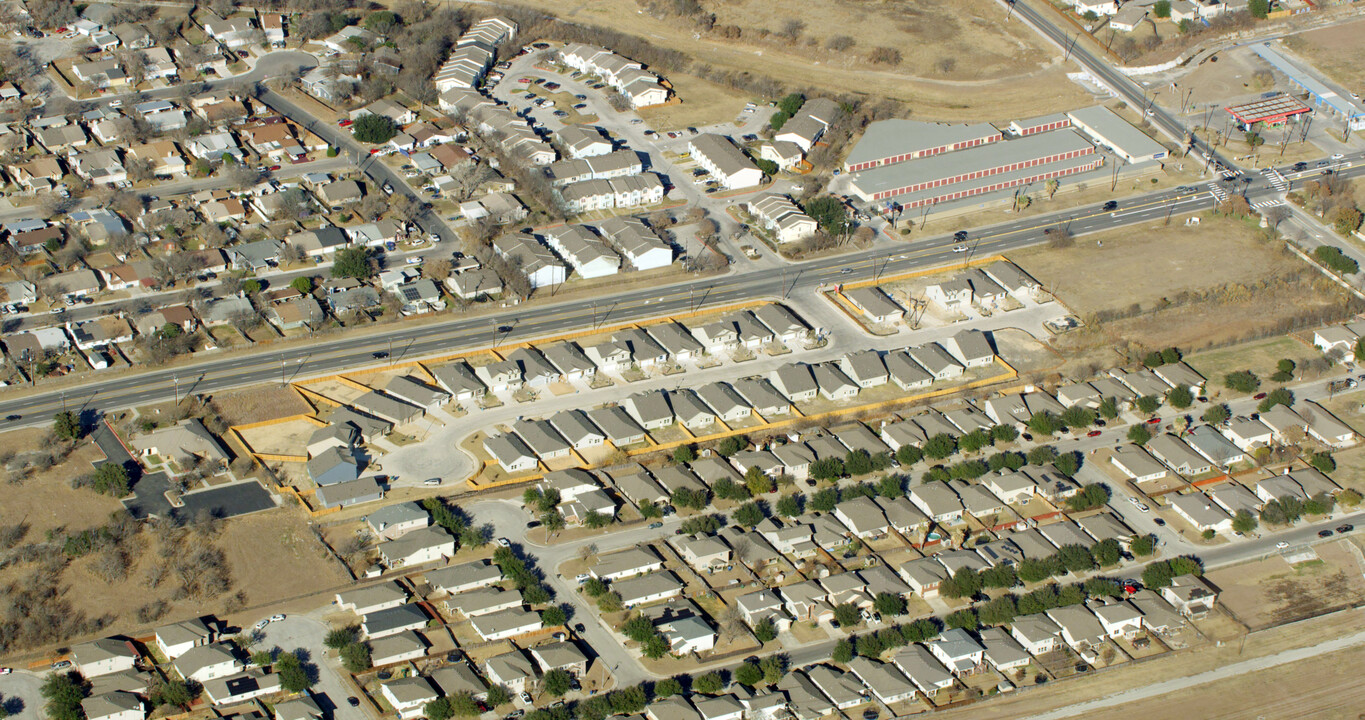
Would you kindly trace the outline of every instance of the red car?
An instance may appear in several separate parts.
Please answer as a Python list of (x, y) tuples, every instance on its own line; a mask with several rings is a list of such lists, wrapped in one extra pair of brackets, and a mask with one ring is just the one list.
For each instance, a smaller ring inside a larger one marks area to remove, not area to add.
[(524, 77), (518, 79), (517, 82), (521, 84), (530, 84), (532, 79)]
[(382, 151), (381, 150), (380, 148), (374, 148), (370, 150), (369, 149), (369, 154), (374, 155), (378, 154)]
[(273, 165), (268, 168), (271, 172), (276, 171), (281, 170), (281, 166), (277, 165)]
[(1162, 420), (1158, 417), (1152, 417), (1145, 422), (1148, 424), (1159, 424)]
[(1101, 430), (1093, 430), (1087, 433), (1087, 437), (1097, 437), (1101, 435)]
[(1261, 400), (1267, 397), (1267, 393), (1262, 392), (1257, 394), (1252, 398), (1255, 400)]
[(353, 121), (349, 119), (343, 119), (338, 122), (338, 127), (348, 127), (352, 125)]

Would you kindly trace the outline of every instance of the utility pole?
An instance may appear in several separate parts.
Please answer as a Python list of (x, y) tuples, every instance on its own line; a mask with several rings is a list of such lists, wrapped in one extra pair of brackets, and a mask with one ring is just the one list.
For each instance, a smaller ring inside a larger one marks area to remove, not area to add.
[(179, 403), (178, 386), (178, 376), (173, 373), (172, 377), (174, 388), (174, 392), (175, 404), (178, 408)]

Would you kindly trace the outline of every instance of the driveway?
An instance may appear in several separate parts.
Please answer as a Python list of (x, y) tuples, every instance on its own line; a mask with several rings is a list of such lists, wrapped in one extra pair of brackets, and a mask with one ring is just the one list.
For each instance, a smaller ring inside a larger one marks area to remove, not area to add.
[[(362, 707), (351, 707), (346, 701), (353, 693), (337, 658), (325, 656), (324, 638), (329, 630), (327, 625), (311, 616), (291, 615), (282, 621), (269, 623), (259, 634), (262, 639), (252, 647), (252, 651), (277, 649), (284, 652), (302, 651), (305, 667), (315, 668), (317, 681), (313, 688), (314, 695), (324, 713), (330, 713), (332, 720), (369, 720)], [(314, 613), (325, 612), (326, 607)]]

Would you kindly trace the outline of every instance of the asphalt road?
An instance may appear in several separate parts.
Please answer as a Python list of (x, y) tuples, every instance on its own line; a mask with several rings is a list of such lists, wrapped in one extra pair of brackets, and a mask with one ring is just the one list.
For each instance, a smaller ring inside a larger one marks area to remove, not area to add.
[[(1027, 3), (1004, 0), (1013, 4), (1015, 13), (1065, 52), (1068, 57), (1116, 93), (1133, 108), (1146, 110), (1149, 121), (1159, 130), (1182, 146), (1191, 139), (1189, 132), (1177, 118), (1154, 102), (1154, 94), (1149, 96), (1143, 88), (1096, 56), (1078, 41), (1078, 35), (1064, 31)], [(1194, 146), (1197, 151), (1211, 152), (1210, 148), (1201, 140), (1195, 139)]]
[[(1188, 192), (1164, 190), (1122, 199), (1114, 212), (1096, 205), (1010, 221), (970, 232), (965, 252), (954, 252), (962, 244), (949, 235), (927, 238), (899, 247), (873, 249), (776, 268), (762, 268), (715, 278), (684, 280), (648, 294), (634, 291), (564, 302), (520, 306), (506, 312), (478, 317), (459, 317), (437, 323), (387, 328), (368, 334), (354, 334), (305, 346), (235, 356), (164, 369), (122, 375), (114, 379), (93, 378), (83, 385), (0, 400), (0, 430), (46, 423), (64, 404), (90, 409), (108, 410), (167, 400), (180, 393), (207, 393), (234, 387), (328, 374), (375, 363), (374, 352), (386, 351), (398, 360), (524, 340), (606, 324), (691, 311), (758, 298), (784, 298), (798, 290), (810, 290), (823, 283), (847, 282), (947, 264), (979, 255), (1005, 252), (1045, 241), (1045, 230), (1063, 227), (1078, 236), (1211, 209), (1217, 201), (1203, 184)], [(1280, 194), (1258, 175), (1244, 189), (1249, 201), (1276, 199)], [(1348, 178), (1365, 174), (1361, 153), (1345, 159), (1356, 166), (1338, 171)], [(369, 167), (393, 174), (379, 162), (372, 162)], [(1315, 176), (1320, 171), (1310, 170), (1304, 176)]]

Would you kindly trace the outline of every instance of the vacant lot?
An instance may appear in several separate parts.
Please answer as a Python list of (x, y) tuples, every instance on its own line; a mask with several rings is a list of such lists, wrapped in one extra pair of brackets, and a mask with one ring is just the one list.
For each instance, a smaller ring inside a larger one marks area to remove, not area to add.
[(1272, 242), (1260, 240), (1258, 230), (1246, 222), (1207, 216), (1200, 226), (1153, 224), (1079, 239), (1075, 247), (1062, 250), (1047, 248), (1018, 253), (1011, 257), (1071, 307), (1089, 327), (1085, 331), (1066, 335), (1057, 344), (1073, 351), (1099, 350), (1112, 363), (1112, 348), (1177, 346), (1191, 351), (1272, 331), (1297, 319), (1338, 312), (1345, 301), (1343, 293)]
[(272, 384), (264, 386), (258, 386), (238, 391), (216, 394), (213, 399), (223, 419), (230, 425), (238, 425), (268, 420), (291, 415), (308, 413), (312, 410), (298, 395), (295, 391)]
[(1199, 226), (1186, 226), (1175, 221), (1169, 226), (1159, 223), (1079, 238), (1075, 247), (1063, 250), (1039, 249), (1016, 254), (1012, 259), (1047, 287), (1056, 289), (1061, 299), (1081, 316), (1125, 309), (1135, 303), (1150, 309), (1163, 299), (1174, 300), (1181, 292), (1192, 292), (1230, 282), (1243, 282), (1264, 276), (1268, 272), (1291, 264), (1273, 245), (1257, 241), (1255, 229), (1240, 221), (1207, 219)]
[[(706, 5), (705, 11), (716, 13), (716, 30), (703, 34), (690, 18), (651, 14), (634, 0), (602, 0), (592, 3), (557, 4), (539, 0), (512, 0), (573, 22), (599, 25), (644, 38), (652, 43), (681, 51), (699, 65), (772, 77), (794, 87), (818, 87), (832, 92), (862, 94), (915, 103), (914, 113), (926, 119), (986, 120), (1035, 115), (1085, 103), (1089, 97), (1065, 77), (1065, 68), (1052, 63), (1055, 52), (1021, 22), (1004, 23), (1002, 6), (989, 0), (871, 1), (812, 0), (795, 5), (748, 0)], [(901, 57), (899, 64), (871, 64), (869, 58), (877, 47), (893, 48)], [(740, 38), (726, 40), (719, 29), (725, 26), (739, 27)]]
[[(1365, 659), (1365, 646), (1350, 649), (1280, 666), (1261, 674), (1254, 672), (1151, 699), (1109, 708), (1102, 712), (1087, 711), (1083, 716), (1092, 720), (1113, 719), (1187, 717), (1254, 720), (1273, 717), (1294, 717), (1322, 719), (1357, 719), (1365, 702), (1365, 686), (1358, 682), (1356, 670)], [(1265, 692), (1269, 674), (1273, 674), (1275, 691), (1271, 698)]]
[(1314, 546), (1321, 560), (1290, 566), (1279, 556), (1210, 572), (1209, 579), (1221, 590), (1220, 601), (1248, 626), (1254, 628), (1293, 621), (1358, 599), (1365, 588), (1361, 570), (1353, 554), (1338, 542)]
[(252, 452), (266, 454), (293, 455), (307, 455), (306, 446), (311, 435), (318, 429), (317, 425), (303, 419), (298, 419), (280, 423), (242, 430), (240, 432)]
[(648, 122), (651, 128), (664, 131), (694, 126), (704, 126), (733, 121), (741, 112), (748, 98), (718, 85), (690, 75), (678, 74), (668, 78), (680, 102), (643, 109), (637, 113)]
[(233, 613), (328, 591), (352, 580), (315, 537), (298, 508), (283, 508), (234, 520), (195, 524), (187, 528), (129, 523), (110, 526), (116, 540), (97, 540), (94, 549), (71, 558), (64, 550), (65, 539), (61, 533), (53, 539), (30, 535), (25, 555), (36, 560), (12, 563), (0, 571), (0, 585), (10, 593), (42, 597), (46, 600), (24, 613), (8, 607), (0, 620), (11, 650), (36, 650), (78, 640), (103, 627), (136, 636), (155, 625), (205, 614), (218, 614), (233, 623)]
[[(64, 462), (21, 481), (5, 485), (4, 502), (0, 502), (0, 526), (28, 525), (28, 530), (21, 543), (43, 538), (51, 529), (77, 532), (103, 524), (111, 513), (121, 510), (122, 506), (116, 499), (87, 490), (74, 490), (69, 482), (73, 478), (93, 471), (92, 462), (101, 460), (105, 457), (93, 443), (86, 441), (79, 446)], [(39, 448), (49, 433), (48, 429), (26, 429), (0, 434), (0, 447), (12, 450)]]
[[(81, 558), (70, 565), (62, 578), (69, 588), (83, 591), (68, 593), (74, 607), (93, 617), (106, 614), (115, 618), (113, 625), (125, 631), (142, 626), (137, 613), (144, 606), (165, 603), (165, 620), (186, 618), (209, 612), (229, 612), (244, 607), (257, 606), (338, 586), (350, 579), (313, 534), (299, 509), (284, 508), (222, 523), (216, 536), (195, 532), (190, 542), (222, 550), (230, 576), (230, 591), (211, 597), (175, 599), (177, 586), (172, 569), (159, 585), (153, 586), (148, 579), (156, 576), (156, 568), (167, 563), (161, 558), (162, 539), (154, 533), (144, 531), (125, 544), (132, 562), (124, 580), (111, 580), (100, 574), (101, 553)], [(232, 597), (239, 591), (244, 593), (244, 606)]]
[(1360, 42), (1365, 33), (1365, 19), (1286, 37), (1283, 42), (1286, 47), (1310, 62), (1320, 71), (1331, 79), (1345, 86), (1346, 91), (1359, 93), (1365, 86), (1365, 43)]
[(1221, 387), (1222, 377), (1227, 373), (1240, 370), (1250, 370), (1265, 379), (1276, 371), (1276, 362), (1286, 358), (1293, 360), (1300, 369), (1305, 368), (1308, 361), (1321, 355), (1317, 350), (1287, 336), (1271, 338), (1198, 353), (1185, 357), (1186, 362), (1206, 377), (1214, 381), (1214, 385)]

